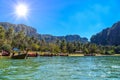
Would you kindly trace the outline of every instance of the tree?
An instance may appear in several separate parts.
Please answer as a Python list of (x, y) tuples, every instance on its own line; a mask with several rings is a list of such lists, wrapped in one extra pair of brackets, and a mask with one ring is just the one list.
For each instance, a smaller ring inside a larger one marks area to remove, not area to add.
[(1, 47), (5, 42), (5, 31), (3, 27), (1, 25), (0, 28), (0, 49)]
[(67, 49), (66, 51), (67, 48), (66, 45), (66, 41), (64, 40), (63, 39), (60, 46), (61, 52), (66, 53)]
[(19, 32), (15, 34), (13, 41), (13, 45), (12, 43), (13, 47), (16, 47), (23, 50), (24, 49), (24, 45), (25, 39), (24, 40), (25, 36), (24, 31), (19, 31)]
[(5, 37), (5, 31), (3, 27), (1, 25), (0, 28), (0, 39), (4, 39)]
[(41, 47), (37, 44), (33, 43), (31, 46), (33, 51), (39, 51), (37, 50)]
[(73, 43), (68, 42), (67, 45), (67, 51), (70, 53), (74, 53), (75, 51), (75, 47)]
[(6, 43), (11, 45), (12, 43), (12, 42), (14, 35), (14, 31), (13, 27), (11, 27), (6, 31), (5, 36), (7, 41), (8, 42)]
[(11, 45), (7, 44), (3, 44), (2, 46), (2, 50), (5, 50), (10, 52), (12, 48)]
[(80, 42), (76, 42), (76, 50), (78, 50), (78, 51), (82, 49), (82, 44)]
[(49, 51), (54, 53), (59, 52), (60, 52), (59, 46), (53, 43), (49, 43)]
[(89, 51), (86, 47), (84, 50), (85, 53), (83, 54), (89, 54)]
[(90, 54), (97, 53), (97, 48), (96, 44), (90, 44), (89, 47), (89, 52), (92, 53)]

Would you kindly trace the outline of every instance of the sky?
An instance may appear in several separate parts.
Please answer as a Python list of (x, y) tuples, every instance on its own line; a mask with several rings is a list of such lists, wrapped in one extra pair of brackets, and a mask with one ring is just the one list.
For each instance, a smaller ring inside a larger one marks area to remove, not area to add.
[[(8, 22), (16, 24), (23, 24), (34, 27), (36, 30), (37, 28), (37, 32), (41, 34), (50, 34), (56, 36), (61, 36), (78, 34), (79, 35), (82, 37), (87, 37), (89, 40), (91, 36), (99, 32), (108, 27), (111, 27), (112, 25), (120, 20), (120, 4), (119, 6), (120, 0), (0, 0), (0, 22)], [(20, 3), (24, 3), (29, 8), (28, 13), (26, 17), (18, 17), (15, 13), (14, 15), (15, 9), (15, 7)]]

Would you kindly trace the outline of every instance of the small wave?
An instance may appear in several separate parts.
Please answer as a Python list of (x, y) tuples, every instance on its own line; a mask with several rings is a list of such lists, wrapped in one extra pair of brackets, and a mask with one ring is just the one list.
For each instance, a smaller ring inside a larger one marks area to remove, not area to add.
[(101, 75), (102, 78), (105, 78), (107, 76), (105, 75)]
[(110, 67), (114, 68), (120, 68), (120, 66), (119, 66), (118, 66), (115, 65)]
[(108, 70), (107, 74), (111, 74), (110, 70), (109, 72)]

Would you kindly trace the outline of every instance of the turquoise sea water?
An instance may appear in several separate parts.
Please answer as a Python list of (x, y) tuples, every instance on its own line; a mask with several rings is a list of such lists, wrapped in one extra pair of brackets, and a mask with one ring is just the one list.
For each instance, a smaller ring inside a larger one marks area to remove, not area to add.
[(0, 59), (0, 80), (120, 80), (120, 57), (109, 56), (103, 57), (42, 57), (32, 58), (21, 60), (4, 59)]

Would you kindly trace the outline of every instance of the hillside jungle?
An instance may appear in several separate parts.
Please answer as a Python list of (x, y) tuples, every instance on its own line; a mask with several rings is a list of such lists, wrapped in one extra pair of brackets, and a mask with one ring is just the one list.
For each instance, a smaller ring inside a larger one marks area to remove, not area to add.
[(93, 44), (89, 42), (87, 43), (82, 43), (78, 41), (71, 42), (67, 42), (64, 40), (57, 40), (54, 42), (49, 42), (49, 43), (44, 40), (39, 40), (33, 36), (34, 37), (29, 37), (24, 34), (24, 31), (14, 32), (14, 30), (11, 26), (8, 30), (5, 30), (1, 25), (0, 28), (0, 53), (3, 49), (4, 50), (8, 51), (12, 53), (13, 50), (11, 49), (16, 48), (20, 49), (20, 51), (23, 51), (27, 49), (30, 49), (30, 51), (34, 51), (42, 53), (45, 52), (49, 52), (53, 54), (63, 53), (72, 54), (95, 54), (108, 55), (119, 54), (120, 52), (120, 46), (105, 46)]

